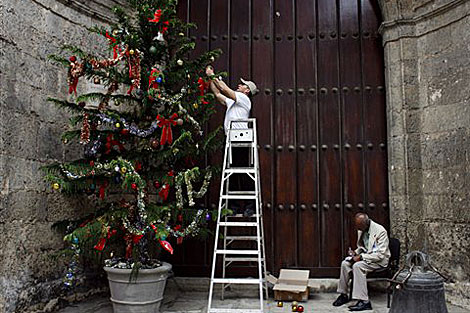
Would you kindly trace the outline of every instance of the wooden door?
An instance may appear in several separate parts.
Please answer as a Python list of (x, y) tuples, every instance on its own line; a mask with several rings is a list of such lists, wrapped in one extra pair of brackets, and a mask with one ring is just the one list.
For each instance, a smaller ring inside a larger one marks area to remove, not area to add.
[[(281, 267), (310, 269), (312, 277), (337, 277), (339, 265), (348, 247), (355, 245), (356, 233), (352, 228), (352, 218), (357, 211), (364, 211), (388, 229), (389, 221), (383, 54), (378, 28), (380, 23), (380, 11), (375, 0), (182, 0), (178, 6), (181, 17), (199, 26), (189, 34), (197, 44), (196, 54), (208, 49), (221, 48), (225, 53), (214, 64), (216, 68), (231, 73), (227, 83), (234, 88), (241, 77), (255, 81), (261, 93), (253, 98), (252, 116), (258, 119), (258, 127), (268, 269), (276, 274)], [(209, 238), (206, 242), (189, 241), (170, 259), (179, 275), (201, 276), (209, 274), (213, 243)], [(219, 194), (217, 181), (212, 187), (204, 205), (215, 207)], [(208, 128), (223, 124), (224, 110), (221, 106)], [(208, 162), (220, 162), (221, 155), (208, 157)], [(247, 268), (239, 268), (240, 273), (246, 273)]]

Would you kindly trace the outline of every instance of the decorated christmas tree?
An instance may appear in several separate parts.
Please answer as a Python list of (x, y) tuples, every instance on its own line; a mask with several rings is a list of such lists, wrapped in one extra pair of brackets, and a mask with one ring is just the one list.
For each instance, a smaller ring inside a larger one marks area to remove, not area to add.
[[(206, 123), (215, 110), (213, 94), (207, 94), (208, 84), (204, 77), (204, 70), (221, 52), (212, 50), (196, 58), (190, 55), (196, 44), (187, 37), (190, 28), (196, 26), (182, 21), (176, 15), (177, 0), (129, 0), (127, 9), (115, 8), (117, 23), (109, 28), (95, 27), (90, 30), (108, 41), (109, 58), (96, 55), (87, 49), (70, 45), (64, 46), (61, 54), (49, 56), (54, 62), (64, 65), (68, 70), (67, 82), (69, 94), (66, 100), (53, 98), (48, 100), (71, 113), (71, 128), (62, 135), (63, 144), (69, 144), (76, 139), (83, 147), (83, 152), (72, 162), (52, 164), (43, 168), (47, 179), (56, 191), (71, 194), (84, 194), (99, 199), (93, 213), (77, 221), (67, 221), (70, 229), (64, 239), (69, 242), (73, 256), (67, 272), (66, 284), (73, 284), (79, 256), (89, 248), (97, 253), (106, 253), (108, 247), (114, 247), (105, 265), (126, 268), (148, 268), (159, 266), (151, 252), (160, 246), (172, 254), (175, 241), (178, 245), (186, 237), (200, 234), (211, 214), (205, 209), (194, 209), (196, 199), (204, 197), (215, 169), (210, 167), (202, 168), (197, 166), (206, 154), (217, 149), (221, 141), (218, 131), (204, 133)], [(98, 91), (85, 93), (80, 90), (81, 81), (86, 79), (98, 86)]]

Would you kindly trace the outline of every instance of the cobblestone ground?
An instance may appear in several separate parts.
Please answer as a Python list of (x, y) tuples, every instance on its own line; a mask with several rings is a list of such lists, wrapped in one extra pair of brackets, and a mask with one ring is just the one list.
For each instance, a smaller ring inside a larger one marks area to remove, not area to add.
[[(207, 298), (208, 294), (205, 292), (180, 292), (172, 291), (166, 294), (161, 309), (161, 313), (205, 313), (207, 310)], [(320, 293), (311, 295), (308, 302), (301, 303), (304, 307), (306, 312), (334, 312), (338, 313), (343, 312), (349, 312), (347, 305), (337, 308), (333, 307), (331, 304), (337, 296), (333, 293)], [(85, 302), (72, 306), (67, 307), (59, 311), (59, 313), (112, 313), (112, 305), (106, 297), (96, 297)], [(231, 308), (255, 308), (257, 304), (256, 298), (239, 298), (237, 294), (230, 294), (229, 292), (225, 301), (215, 300), (216, 307)], [(365, 312), (383, 313), (388, 312), (386, 305), (386, 294), (374, 293), (370, 295), (374, 310)], [(270, 313), (278, 313), (291, 312), (291, 302), (285, 302), (282, 308), (278, 307), (276, 302), (272, 299), (265, 301), (265, 312)], [(470, 311), (454, 306), (448, 304), (449, 313), (470, 313)]]

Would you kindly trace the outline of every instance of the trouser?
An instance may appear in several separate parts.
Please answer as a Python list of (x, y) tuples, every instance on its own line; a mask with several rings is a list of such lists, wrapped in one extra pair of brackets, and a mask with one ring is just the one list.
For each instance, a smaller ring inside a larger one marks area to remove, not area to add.
[[(253, 180), (247, 174), (235, 173), (230, 176), (229, 181), (229, 191), (247, 191), (254, 190), (254, 184)], [(230, 167), (251, 167), (252, 165), (250, 161), (250, 147), (232, 147), (232, 162)], [(252, 207), (254, 205), (254, 201), (250, 200), (246, 201), (235, 200), (231, 200), (229, 208), (235, 211), (242, 210), (234, 213), (242, 213), (245, 210), (241, 209), (250, 203)]]
[(337, 293), (348, 294), (348, 286), (349, 276), (352, 272), (353, 277), (352, 296), (353, 299), (362, 300), (368, 301), (367, 281), (366, 278), (367, 274), (382, 267), (380, 265), (373, 263), (367, 263), (364, 261), (355, 262), (352, 266), (350, 262), (344, 260), (341, 264), (341, 270), (339, 282), (337, 290)]

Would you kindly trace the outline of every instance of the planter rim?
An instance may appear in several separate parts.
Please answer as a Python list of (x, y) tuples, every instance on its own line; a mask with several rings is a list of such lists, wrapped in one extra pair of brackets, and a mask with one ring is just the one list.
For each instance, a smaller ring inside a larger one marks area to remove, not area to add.
[[(162, 262), (161, 261), (162, 265), (156, 268), (148, 269), (139, 269), (138, 272), (141, 273), (153, 273), (171, 270), (172, 266), (172, 265), (166, 262)], [(123, 273), (130, 274), (132, 271), (132, 269), (126, 269), (104, 266), (103, 268), (106, 272), (115, 273)]]

